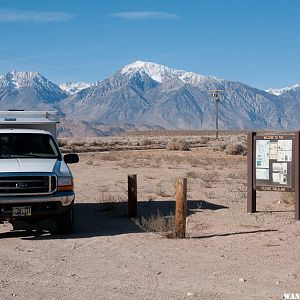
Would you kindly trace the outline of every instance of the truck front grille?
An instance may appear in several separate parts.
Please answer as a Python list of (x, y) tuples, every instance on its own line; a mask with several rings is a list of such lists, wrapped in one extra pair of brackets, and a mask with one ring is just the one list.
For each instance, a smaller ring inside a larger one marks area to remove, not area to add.
[(10, 176), (0, 177), (0, 196), (7, 195), (7, 196), (20, 195), (33, 195), (48, 194), (53, 193), (56, 189), (56, 176), (52, 175), (53, 176)]

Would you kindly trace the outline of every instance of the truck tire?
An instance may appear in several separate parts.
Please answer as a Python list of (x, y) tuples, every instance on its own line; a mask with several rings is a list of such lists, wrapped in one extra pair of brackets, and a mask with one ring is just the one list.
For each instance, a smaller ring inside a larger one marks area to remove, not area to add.
[(67, 211), (59, 216), (56, 220), (57, 228), (57, 233), (62, 234), (71, 234), (73, 231), (73, 204), (71, 204)]

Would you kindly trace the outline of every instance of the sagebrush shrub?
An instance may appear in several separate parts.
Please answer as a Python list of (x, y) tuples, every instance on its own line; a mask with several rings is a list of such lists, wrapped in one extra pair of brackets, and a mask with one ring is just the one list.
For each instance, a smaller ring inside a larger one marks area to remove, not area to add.
[(247, 147), (242, 144), (231, 144), (226, 146), (225, 153), (231, 155), (246, 155), (247, 153)]

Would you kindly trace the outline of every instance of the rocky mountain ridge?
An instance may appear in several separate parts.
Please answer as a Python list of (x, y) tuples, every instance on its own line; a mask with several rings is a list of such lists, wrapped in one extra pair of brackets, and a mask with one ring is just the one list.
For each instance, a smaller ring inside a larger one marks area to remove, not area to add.
[(0, 100), (1, 110), (16, 108), (30, 110), (55, 109), (59, 110), (64, 118), (64, 126), (65, 130), (70, 119), (69, 135), (75, 123), (83, 122), (82, 125), (90, 135), (101, 135), (103, 130), (98, 130), (96, 124), (103, 124), (109, 128), (135, 128), (196, 129), (213, 129), (215, 125), (215, 104), (212, 100), (211, 91), (215, 89), (224, 90), (223, 97), (219, 104), (219, 119), (220, 129), (295, 129), (299, 127), (300, 113), (299, 105), (300, 97), (300, 86), (296, 85), (290, 88), (264, 91), (249, 86), (245, 84), (170, 68), (165, 66), (149, 62), (137, 61), (124, 67), (105, 80), (90, 84), (81, 83), (77, 84), (68, 83), (60, 87), (36, 72), (12, 72), (0, 76)]

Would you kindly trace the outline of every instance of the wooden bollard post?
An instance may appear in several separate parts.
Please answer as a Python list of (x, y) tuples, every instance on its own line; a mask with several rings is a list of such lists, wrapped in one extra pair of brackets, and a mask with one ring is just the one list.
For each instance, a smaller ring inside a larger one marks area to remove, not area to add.
[(137, 215), (137, 175), (128, 175), (128, 213), (129, 217), (136, 217)]
[(296, 220), (300, 220), (300, 132), (296, 132), (295, 135), (295, 218)]
[(176, 183), (176, 203), (175, 224), (175, 234), (176, 238), (185, 238), (186, 228), (187, 205), (187, 178), (177, 178)]
[(254, 164), (255, 158), (253, 158), (254, 148), (255, 147), (254, 143), (254, 139), (256, 135), (256, 132), (251, 132), (247, 134), (247, 212), (254, 213), (256, 212), (256, 190), (252, 187), (256, 184), (253, 181), (253, 174), (255, 171), (255, 166)]

